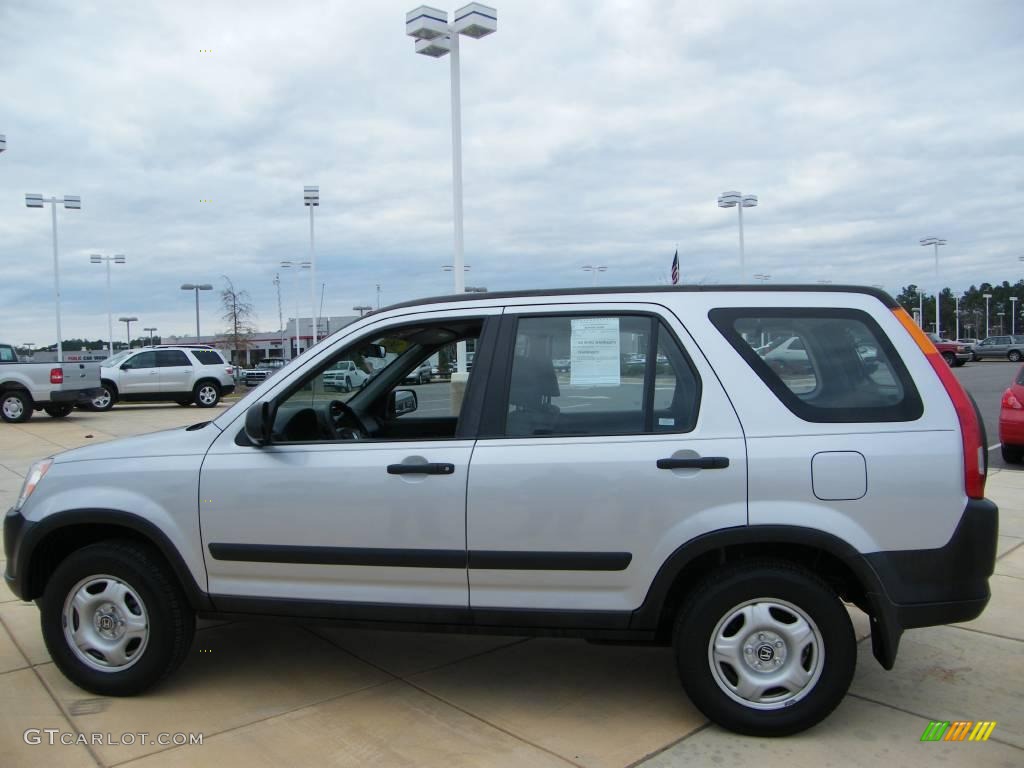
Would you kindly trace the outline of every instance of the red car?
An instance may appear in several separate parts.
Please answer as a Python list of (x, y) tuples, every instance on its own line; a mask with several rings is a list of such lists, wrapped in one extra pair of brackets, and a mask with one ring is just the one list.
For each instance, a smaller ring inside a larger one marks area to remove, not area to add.
[(1020, 463), (1024, 458), (1024, 366), (1022, 366), (1014, 382), (1003, 394), (999, 422), (999, 433), (1002, 455), (1005, 461), (1009, 463)]

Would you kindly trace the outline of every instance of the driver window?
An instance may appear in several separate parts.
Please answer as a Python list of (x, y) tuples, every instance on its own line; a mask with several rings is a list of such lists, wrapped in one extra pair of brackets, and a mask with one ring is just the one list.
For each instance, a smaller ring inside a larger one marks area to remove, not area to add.
[(279, 404), (275, 418), (273, 439), (275, 443), (351, 440), (398, 440), (451, 439), (455, 436), (466, 384), (452, 374), (456, 371), (459, 342), (465, 340), (468, 374), (470, 378), (482, 321), (460, 319), (455, 325), (400, 327), (378, 336), (356, 342), (338, 352), (326, 365), (310, 376)]

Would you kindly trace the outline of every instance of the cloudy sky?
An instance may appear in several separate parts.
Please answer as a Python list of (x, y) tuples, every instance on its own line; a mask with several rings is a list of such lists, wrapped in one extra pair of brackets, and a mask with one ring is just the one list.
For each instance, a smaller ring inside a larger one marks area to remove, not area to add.
[[(463, 42), (463, 116), (467, 283), (495, 289), (587, 285), (583, 264), (607, 264), (606, 285), (663, 281), (678, 243), (684, 282), (730, 282), (739, 276), (735, 211), (716, 207), (717, 193), (732, 188), (760, 195), (761, 206), (746, 212), (748, 273), (770, 273), (772, 281), (880, 283), (893, 292), (909, 282), (934, 284), (931, 252), (916, 243), (934, 233), (950, 241), (942, 253), (942, 283), (958, 290), (977, 280), (1017, 280), (1024, 275), (1024, 3), (971, 0), (960, 2), (633, 2), (504, 0), (495, 36)], [(0, 127), (9, 147), (0, 157), (0, 340), (49, 344), (55, 339), (49, 212), (24, 207), (25, 192), (82, 196), (81, 211), (58, 211), (65, 336), (106, 337), (103, 268), (89, 264), (89, 253), (126, 253), (129, 263), (114, 268), (114, 313), (134, 315), (168, 335), (193, 328), (193, 296), (178, 289), (182, 281), (221, 283), (225, 274), (252, 294), (263, 330), (279, 327), (274, 275), (281, 260), (307, 258), (308, 220), (301, 196), (303, 184), (320, 184), (323, 205), (317, 211), (318, 279), (326, 284), (325, 313), (350, 315), (353, 304), (375, 303), (378, 282), (385, 303), (447, 292), (452, 278), (439, 268), (451, 260), (451, 159), (448, 61), (416, 56), (403, 24), (413, 0), (118, 2), (0, 1)], [(202, 296), (205, 330), (222, 330), (212, 294)], [(295, 289), (284, 274), (284, 315), (294, 314)], [(308, 314), (308, 273), (303, 273), (302, 308)]]

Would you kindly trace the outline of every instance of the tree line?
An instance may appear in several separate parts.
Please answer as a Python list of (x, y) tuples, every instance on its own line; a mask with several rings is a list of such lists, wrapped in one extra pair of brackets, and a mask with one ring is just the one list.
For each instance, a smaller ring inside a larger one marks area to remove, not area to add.
[[(988, 335), (1009, 334), (1011, 330), (1011, 313), (1015, 307), (1010, 297), (1017, 297), (1016, 307), (1017, 315), (1015, 326), (1017, 333), (1024, 333), (1024, 280), (1019, 280), (1015, 284), (1005, 281), (999, 284), (984, 282), (977, 286), (972, 285), (958, 296), (949, 288), (943, 289), (940, 296), (941, 324), (940, 335), (952, 338), (956, 333), (956, 310), (959, 303), (960, 338), (984, 338), (986, 334), (986, 305), (985, 294), (990, 294), (989, 306)], [(935, 295), (928, 293), (914, 283), (903, 288), (895, 298), (898, 303), (912, 315), (919, 309), (923, 290), (924, 328), (934, 331), (935, 313)]]

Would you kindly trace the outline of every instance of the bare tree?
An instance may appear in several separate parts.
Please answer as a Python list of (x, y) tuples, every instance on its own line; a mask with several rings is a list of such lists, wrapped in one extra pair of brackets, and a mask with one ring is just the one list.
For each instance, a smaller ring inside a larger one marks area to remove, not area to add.
[(250, 337), (256, 330), (254, 321), (256, 314), (248, 291), (236, 289), (231, 279), (224, 274), (225, 286), (220, 292), (222, 308), (222, 320), (228, 325), (222, 337), (229, 348), (232, 361), (237, 363), (239, 356), (250, 347)]

